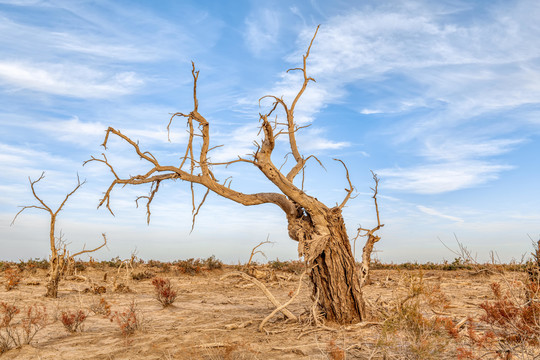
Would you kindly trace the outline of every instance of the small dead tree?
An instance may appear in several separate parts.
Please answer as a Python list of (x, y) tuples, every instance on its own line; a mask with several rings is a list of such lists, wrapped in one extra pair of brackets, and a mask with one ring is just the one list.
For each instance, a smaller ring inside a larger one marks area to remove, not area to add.
[(377, 226), (371, 229), (358, 228), (356, 237), (354, 239), (354, 243), (356, 246), (356, 240), (360, 237), (366, 237), (367, 239), (363, 249), (362, 256), (362, 261), (360, 267), (360, 276), (361, 286), (366, 285), (369, 281), (369, 273), (371, 261), (371, 256), (375, 243), (380, 240), (380, 236), (374, 234), (378, 230), (385, 225), (380, 223), (380, 219), (377, 199), (379, 179), (375, 173), (371, 171), (375, 183), (375, 187), (370, 189), (374, 192), (373, 196), (376, 213), (377, 221)]
[[(269, 111), (260, 115), (260, 140), (255, 142), (256, 150), (248, 157), (239, 157), (233, 161), (218, 163), (210, 161), (209, 152), (219, 147), (210, 145), (210, 124), (199, 111), (197, 88), (199, 73), (192, 62), (194, 109), (189, 113), (173, 113), (167, 128), (169, 132), (174, 118), (186, 118), (189, 136), (187, 145), (179, 164), (164, 165), (151, 152), (142, 150), (138, 142), (112, 127), (107, 128), (103, 146), (106, 150), (110, 136), (116, 136), (131, 146), (136, 154), (150, 166), (147, 173), (121, 178), (103, 153), (101, 157), (92, 157), (86, 162), (100, 162), (109, 168), (114, 177), (98, 206), (104, 205), (114, 215), (110, 205), (111, 193), (116, 186), (151, 184), (149, 196), (140, 196), (137, 200), (146, 199), (147, 221), (150, 221), (150, 205), (164, 180), (181, 180), (191, 183), (193, 222), (210, 191), (228, 199), (247, 206), (272, 203), (282, 209), (287, 219), (289, 236), (298, 243), (298, 255), (304, 258), (310, 270), (309, 274), (313, 287), (313, 295), (318, 294), (319, 306), (327, 319), (343, 324), (357, 322), (365, 318), (365, 304), (362, 296), (360, 280), (342, 214), (342, 210), (353, 195), (354, 190), (346, 165), (338, 159), (344, 165), (348, 187), (342, 203), (329, 207), (303, 190), (304, 169), (309, 159), (320, 161), (313, 155), (303, 157), (297, 145), (297, 134), (302, 128), (295, 120), (295, 110), (310, 81), (316, 81), (307, 73), (307, 62), (318, 28), (303, 58), (303, 66), (287, 71), (298, 71), (304, 76), (301, 86), (290, 105), (281, 97), (268, 94), (259, 100), (271, 100)], [(278, 188), (280, 192), (264, 192), (248, 194), (232, 189), (230, 181), (219, 181), (212, 170), (219, 166), (228, 166), (236, 163), (249, 163), (262, 172), (266, 178)], [(291, 164), (278, 167), (273, 163), (272, 158), (279, 136), (287, 137), (289, 150), (293, 160)], [(199, 205), (195, 203), (194, 184), (201, 185), (207, 189)], [(193, 144), (200, 142), (200, 152)], [(278, 111), (285, 115), (278, 120)], [(301, 181), (296, 177), (302, 172)]]
[(84, 248), (80, 251), (70, 255), (67, 246), (61, 234), (57, 238), (55, 235), (56, 220), (59, 213), (62, 209), (71, 195), (73, 195), (86, 181), (81, 182), (77, 175), (77, 186), (71, 192), (67, 194), (57, 210), (53, 211), (37, 194), (35, 190), (35, 184), (42, 180), (45, 176), (44, 171), (37, 180), (33, 181), (29, 178), (30, 185), (34, 198), (38, 201), (40, 205), (36, 205), (22, 206), (22, 208), (15, 216), (11, 224), (13, 225), (18, 216), (25, 210), (32, 208), (43, 210), (49, 213), (50, 217), (50, 225), (49, 238), (51, 253), (49, 260), (50, 267), (49, 274), (49, 279), (46, 286), (47, 291), (45, 296), (55, 298), (57, 297), (59, 283), (61, 278), (69, 263), (74, 262), (74, 258), (82, 254), (95, 252), (105, 246), (107, 242), (106, 235), (102, 234), (104, 241), (102, 245), (94, 249), (88, 250)]

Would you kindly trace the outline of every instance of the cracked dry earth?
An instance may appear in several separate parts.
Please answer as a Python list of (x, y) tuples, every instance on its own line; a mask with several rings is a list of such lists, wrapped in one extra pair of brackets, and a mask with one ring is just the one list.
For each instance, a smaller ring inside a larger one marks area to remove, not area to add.
[[(169, 278), (178, 295), (173, 306), (163, 308), (155, 298), (151, 279), (127, 281), (130, 293), (113, 292), (113, 280), (117, 276), (116, 269), (107, 268), (97, 269), (89, 267), (77, 276), (61, 282), (58, 299), (44, 298), (46, 270), (24, 271), (22, 283), (11, 292), (0, 287), (0, 300), (21, 307), (36, 304), (46, 306), (50, 324), (39, 332), (32, 343), (0, 355), (0, 359), (332, 359), (330, 348), (332, 344), (346, 351), (346, 358), (368, 359), (374, 353), (380, 330), (378, 325), (338, 326), (328, 324), (324, 327), (313, 326), (309, 315), (311, 308), (309, 285), (306, 277), (299, 295), (288, 308), (294, 314), (300, 317), (300, 322), (287, 321), (281, 313), (276, 314), (265, 326), (264, 331), (259, 331), (259, 325), (275, 308), (259, 288), (251, 282), (236, 276), (223, 277), (228, 273), (238, 271), (231, 265), (219, 270), (209, 271), (193, 276), (171, 272), (161, 273), (149, 268), (157, 276)], [(424, 271), (423, 277), (426, 284), (439, 284), (442, 291), (450, 301), (451, 306), (444, 310), (445, 314), (458, 320), (469, 315), (478, 316), (478, 305), (490, 295), (489, 285), (497, 275), (474, 277), (462, 272)], [(376, 270), (372, 272), (372, 284), (365, 288), (365, 298), (372, 303), (389, 300), (406, 292), (403, 278), (414, 271)], [(110, 304), (112, 311), (123, 311), (134, 301), (143, 328), (127, 338), (123, 336), (116, 323), (90, 310), (102, 297)], [(277, 271), (270, 279), (260, 279), (281, 304), (286, 302), (297, 288), (299, 275)], [(62, 311), (81, 309), (89, 314), (82, 332), (68, 333), (57, 318)], [(85, 291), (92, 283), (106, 288), (104, 295)], [(146, 265), (140, 265), (134, 272), (144, 271)], [(271, 274), (271, 270), (262, 267), (261, 271)], [(102, 280), (107, 272), (109, 281)], [(118, 281), (125, 279), (121, 274)]]

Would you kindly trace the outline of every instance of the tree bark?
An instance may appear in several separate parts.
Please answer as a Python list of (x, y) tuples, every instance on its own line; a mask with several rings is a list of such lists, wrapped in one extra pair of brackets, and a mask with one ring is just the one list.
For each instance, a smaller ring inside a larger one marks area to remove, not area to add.
[(60, 275), (61, 275), (59, 270), (58, 267), (54, 268), (51, 265), (51, 274), (50, 274), (48, 282), (46, 286), (47, 291), (45, 296), (48, 297), (53, 298), (57, 298), (59, 282), (60, 282)]
[(342, 324), (356, 323), (365, 319), (365, 303), (362, 296), (360, 280), (340, 208), (336, 207), (331, 209), (323, 210), (326, 214), (322, 219), (318, 216), (315, 222), (309, 215), (303, 214), (294, 219), (289, 219), (289, 235), (299, 242), (299, 255), (303, 256), (311, 270), (310, 275), (314, 300), (318, 298), (318, 305), (327, 320)]

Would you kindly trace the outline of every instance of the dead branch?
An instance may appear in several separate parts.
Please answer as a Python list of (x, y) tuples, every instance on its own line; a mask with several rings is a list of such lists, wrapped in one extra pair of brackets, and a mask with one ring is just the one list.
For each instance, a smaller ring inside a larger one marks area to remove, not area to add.
[[(266, 296), (269, 300), (277, 308), (281, 308), (282, 304), (278, 302), (271, 292), (267, 289), (265, 285), (253, 277), (245, 273), (241, 272), (235, 272), (224, 275), (220, 279), (221, 281), (229, 277), (236, 276), (240, 276), (245, 279), (252, 282), (261, 289)], [(298, 318), (288, 310), (286, 308), (282, 308), (278, 311), (280, 311), (288, 318), (294, 321), (298, 321)]]
[(90, 250), (85, 250), (84, 247), (86, 246), (83, 246), (83, 250), (80, 251), (72, 255), (69, 256), (72, 258), (81, 255), (85, 253), (90, 253), (95, 252), (107, 245), (107, 241), (106, 234), (102, 232), (102, 236), (104, 240), (103, 244), (100, 245), (100, 246)]
[(348, 190), (346, 187), (345, 191), (347, 192), (346, 196), (342, 202), (338, 207), (340, 210), (344, 207), (351, 197), (352, 192), (354, 191), (354, 187), (352, 184), (349, 176), (349, 172), (347, 167), (343, 161), (339, 159), (332, 159), (339, 162), (344, 166), (346, 173), (346, 178), (348, 182), (349, 186)]
[(267, 321), (271, 319), (278, 311), (282, 311), (284, 309), (294, 301), (298, 295), (300, 291), (302, 283), (303, 278), (307, 271), (308, 270), (303, 270), (305, 271), (301, 274), (299, 279), (297, 288), (295, 292), (291, 298), (285, 303), (283, 305), (279, 306), (275, 309), (264, 319), (263, 320), (259, 326), (259, 331), (263, 332), (262, 331)]
[(253, 256), (258, 253), (266, 257), (266, 255), (261, 251), (256, 249), (263, 245), (268, 243), (272, 243), (273, 242), (269, 241), (269, 237), (268, 235), (266, 240), (261, 242), (252, 249), (250, 257), (246, 265), (245, 264), (245, 268), (249, 268), (250, 265), (252, 260)]

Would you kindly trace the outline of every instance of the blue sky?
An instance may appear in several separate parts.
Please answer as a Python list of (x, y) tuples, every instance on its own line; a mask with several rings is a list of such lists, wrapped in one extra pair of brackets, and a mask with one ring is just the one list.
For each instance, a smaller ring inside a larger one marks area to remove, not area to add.
[[(57, 221), (72, 249), (99, 244), (102, 231), (108, 234), (109, 246), (95, 255), (99, 258), (128, 257), (133, 250), (142, 258), (168, 260), (215, 255), (228, 262), (246, 261), (252, 247), (267, 238), (276, 243), (264, 249), (269, 258), (291, 259), (297, 257), (296, 243), (287, 238), (285, 217), (276, 206), (244, 207), (213, 195), (208, 197), (192, 234), (189, 184), (177, 182), (164, 185), (153, 202), (151, 224), (146, 226), (144, 208), (135, 208), (134, 198), (149, 191), (142, 187), (117, 188), (110, 202), (116, 216), (95, 207), (112, 179), (107, 169), (97, 163), (82, 167), (83, 161), (100, 154), (105, 128), (115, 126), (165, 163), (176, 163), (186, 144), (185, 122), (176, 120), (168, 143), (166, 129), (170, 113), (192, 110), (191, 60), (200, 71), (198, 93), (201, 113), (211, 122), (212, 144), (225, 144), (212, 160), (228, 160), (251, 152), (257, 131), (260, 96), (271, 94), (290, 99), (300, 85), (298, 74), (284, 71), (298, 66), (317, 25), (321, 25), (308, 62), (308, 73), (315, 78), (297, 109), (297, 121), (313, 125), (298, 136), (303, 154), (316, 154), (326, 166), (326, 171), (314, 163), (306, 170), (306, 191), (329, 205), (342, 201), (347, 184), (342, 166), (331, 159), (337, 157), (346, 163), (359, 194), (344, 211), (351, 236), (359, 225), (370, 227), (375, 225), (370, 168), (380, 175), (380, 214), (384, 227), (376, 256), (384, 262), (453, 260), (454, 255), (444, 248), (439, 239), (454, 247), (454, 235), (482, 259), (493, 249), (504, 262), (530, 252), (532, 239), (540, 234), (539, 142), (540, 126), (540, 3), (536, 1), (234, 1), (70, 1), (0, 0), (0, 223), (1, 259), (14, 260), (48, 256), (48, 214), (28, 209), (10, 226), (19, 206), (35, 204), (27, 181), (46, 171), (46, 178), (35, 187), (45, 202), (54, 208), (75, 185), (77, 174), (88, 182), (72, 197)], [(216, 171), (221, 179), (233, 176), (233, 188), (244, 192), (275, 191), (256, 170), (241, 164)], [(146, 169), (125, 144), (112, 140), (106, 156), (124, 176)]]

